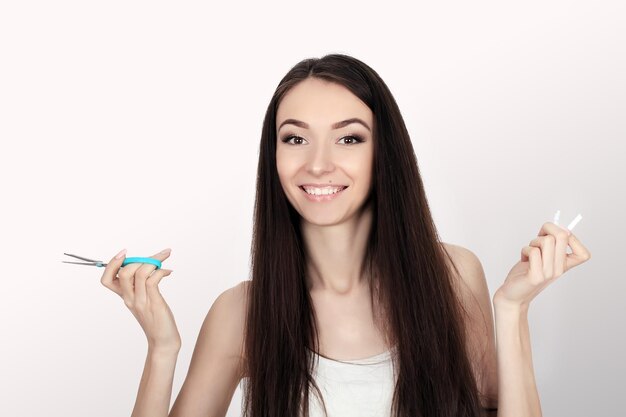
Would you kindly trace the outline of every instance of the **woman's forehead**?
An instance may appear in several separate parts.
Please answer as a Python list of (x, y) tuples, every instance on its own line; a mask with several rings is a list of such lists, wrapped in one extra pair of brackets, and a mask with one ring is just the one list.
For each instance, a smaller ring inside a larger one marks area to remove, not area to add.
[(335, 83), (305, 80), (293, 87), (282, 99), (277, 109), (276, 122), (277, 130), (288, 118), (300, 121), (312, 128), (318, 128), (322, 129), (329, 128), (334, 124), (350, 119), (358, 119), (364, 121), (371, 129), (373, 116), (369, 107), (345, 87)]

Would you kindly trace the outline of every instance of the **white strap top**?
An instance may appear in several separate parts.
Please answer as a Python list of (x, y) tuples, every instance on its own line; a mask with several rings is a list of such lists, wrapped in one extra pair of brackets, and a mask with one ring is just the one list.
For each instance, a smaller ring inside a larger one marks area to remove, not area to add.
[[(391, 404), (396, 382), (394, 378), (392, 364), (392, 355), (398, 347), (395, 346), (385, 352), (364, 359), (338, 361), (321, 356), (314, 352), (316, 360), (312, 375), (321, 392), (325, 402), (328, 417), (391, 417)], [(309, 395), (309, 417), (324, 417), (323, 408), (316, 395), (315, 389), (311, 388)], [(240, 382), (242, 387), (249, 378), (245, 376)], [(244, 400), (242, 396), (242, 408)]]
[[(314, 367), (313, 376), (323, 396), (329, 417), (388, 417), (391, 413), (391, 403), (395, 386), (392, 364), (392, 353), (396, 348), (395, 346), (389, 350), (374, 356), (358, 360), (340, 361), (327, 358), (314, 353), (318, 361)], [(309, 405), (310, 417), (324, 417), (322, 405), (317, 398), (315, 390), (311, 388), (309, 395)]]

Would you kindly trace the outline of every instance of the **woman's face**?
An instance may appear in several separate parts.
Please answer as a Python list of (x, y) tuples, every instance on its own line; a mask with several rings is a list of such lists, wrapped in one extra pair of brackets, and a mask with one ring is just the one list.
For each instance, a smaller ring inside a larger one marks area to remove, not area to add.
[[(278, 174), (284, 191), (289, 201), (305, 221), (318, 225), (331, 225), (343, 222), (359, 212), (371, 189), (373, 157), (373, 114), (367, 105), (341, 85), (309, 77), (295, 86), (284, 96), (277, 110), (276, 122), (277, 132), (276, 157)], [(303, 184), (312, 193), (335, 191), (336, 186), (347, 187), (338, 193), (331, 195), (309, 196), (303, 188)]]

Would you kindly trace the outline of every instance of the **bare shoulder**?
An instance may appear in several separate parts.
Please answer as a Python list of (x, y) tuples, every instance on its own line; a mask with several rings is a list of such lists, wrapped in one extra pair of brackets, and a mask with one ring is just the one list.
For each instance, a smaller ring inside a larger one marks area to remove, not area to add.
[(468, 349), (478, 387), (482, 396), (481, 401), (485, 407), (497, 407), (498, 389), (496, 348), (495, 343), (495, 332), (493, 320), (492, 302), (482, 263), (476, 254), (467, 248), (457, 245), (446, 243), (442, 243), (454, 264), (458, 270), (459, 274), (452, 268), (453, 275), (457, 278), (457, 287), (460, 292), (460, 297), (469, 319), (466, 324), (466, 330)]
[[(479, 314), (479, 317), (486, 319), (492, 316), (492, 308), (491, 299), (482, 263), (476, 254), (470, 250), (462, 246), (448, 243), (441, 243), (451, 258), (446, 260), (451, 270), (452, 274), (456, 279), (455, 283), (460, 294), (461, 300), (469, 313)], [(452, 267), (451, 262), (456, 269)]]
[(250, 281), (244, 280), (224, 292), (223, 295), (228, 306), (224, 309), (228, 311), (229, 317), (225, 317), (224, 330), (231, 338), (232, 342), (233, 352), (241, 362), (244, 356), (244, 346), (243, 346), (245, 326), (245, 322), (247, 311), (249, 287)]
[[(449, 243), (442, 243), (443, 247), (450, 256), (452, 262), (456, 268), (452, 268), (453, 275), (458, 278), (461, 285), (466, 290), (470, 290), (472, 294), (465, 295), (481, 296), (485, 297), (485, 290), (487, 296), (489, 296), (485, 274), (480, 260), (476, 254), (467, 248), (462, 246)], [(452, 267), (449, 259), (446, 259), (449, 267)], [(458, 269), (458, 274), (455, 273)]]
[(171, 417), (180, 416), (192, 417), (226, 415), (235, 390), (242, 377), (243, 332), (245, 320), (245, 305), (243, 296), (246, 285), (244, 281), (222, 292), (213, 302), (202, 324), (194, 349), (186, 378), (169, 414)]

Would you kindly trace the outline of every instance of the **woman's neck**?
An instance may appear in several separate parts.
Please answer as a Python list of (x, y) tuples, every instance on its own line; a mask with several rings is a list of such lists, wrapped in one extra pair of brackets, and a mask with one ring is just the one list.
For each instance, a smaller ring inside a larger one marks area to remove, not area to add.
[(310, 291), (326, 291), (338, 295), (349, 295), (359, 291), (365, 285), (370, 285), (363, 267), (363, 261), (372, 222), (372, 210), (369, 206), (362, 211), (346, 221), (332, 226), (319, 226), (305, 221), (301, 221), (301, 226), (305, 249), (307, 285)]

